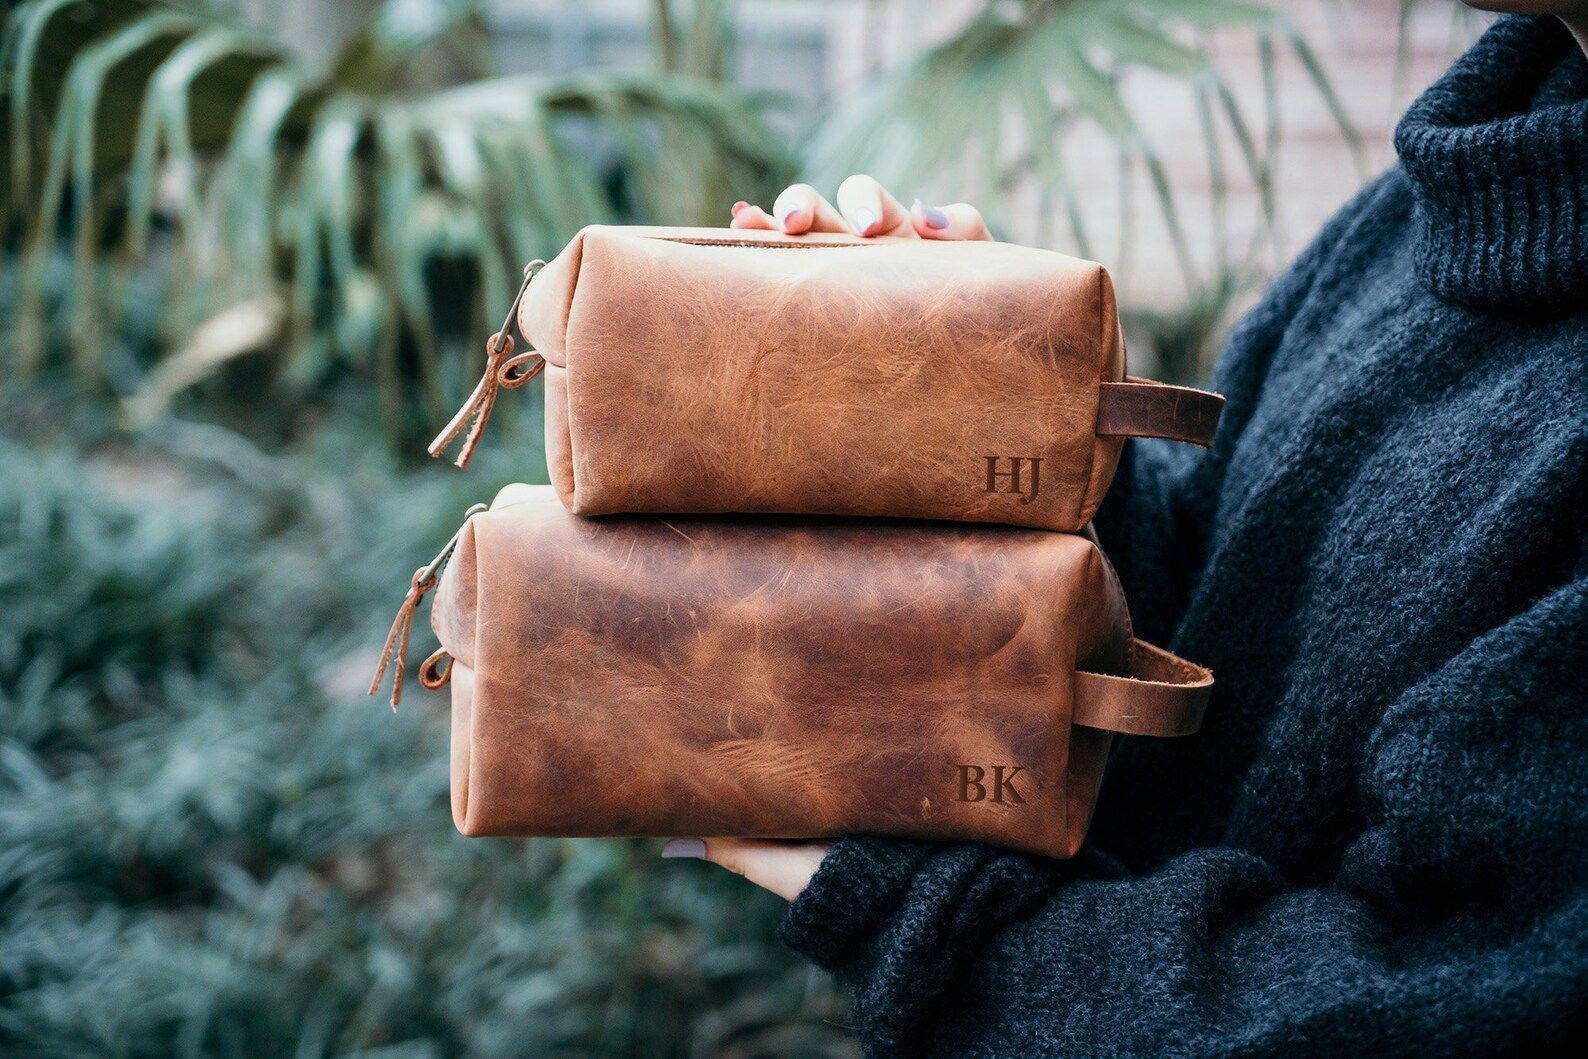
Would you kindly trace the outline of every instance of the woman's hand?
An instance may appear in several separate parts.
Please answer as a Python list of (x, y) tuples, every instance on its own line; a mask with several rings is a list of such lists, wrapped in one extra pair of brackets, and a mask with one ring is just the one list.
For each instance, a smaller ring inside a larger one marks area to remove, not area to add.
[(777, 197), (770, 215), (757, 205), (741, 202), (733, 205), (731, 227), (739, 229), (762, 229), (797, 234), (823, 232), (945, 240), (988, 240), (992, 238), (977, 208), (961, 202), (940, 207), (917, 200), (907, 209), (872, 177), (858, 173), (845, 179), (838, 188), (835, 206), (808, 184), (791, 185)]
[[(757, 205), (740, 201), (733, 206), (731, 228), (780, 231), (790, 234), (821, 232), (945, 240), (988, 240), (992, 238), (978, 210), (962, 202), (940, 207), (917, 200), (907, 209), (872, 177), (859, 174), (848, 177), (838, 188), (836, 207), (808, 184), (791, 185), (777, 197), (770, 215)], [(792, 902), (804, 890), (828, 851), (828, 844), (723, 838), (680, 838), (669, 841), (661, 854), (667, 858), (697, 858), (715, 863)]]
[(722, 838), (695, 839), (681, 838), (668, 841), (661, 854), (665, 858), (688, 858), (703, 859), (721, 866), (792, 902), (805, 888), (828, 851), (827, 843), (795, 842)]

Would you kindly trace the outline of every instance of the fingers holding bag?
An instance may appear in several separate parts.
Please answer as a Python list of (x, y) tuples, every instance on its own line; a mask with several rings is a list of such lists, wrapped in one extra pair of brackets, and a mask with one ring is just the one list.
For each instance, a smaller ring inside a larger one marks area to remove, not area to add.
[(955, 203), (940, 207), (928, 204), (917, 198), (911, 208), (910, 217), (916, 231), (922, 238), (947, 241), (985, 241), (993, 238), (979, 211), (968, 203)]
[(701, 859), (724, 868), (791, 902), (805, 889), (831, 847), (825, 843), (791, 842), (727, 838), (680, 838), (671, 840), (663, 848), (661, 856), (667, 859)]
[(993, 238), (978, 209), (964, 202), (937, 207), (917, 197), (908, 209), (875, 179), (862, 173), (849, 176), (838, 188), (836, 206), (809, 184), (793, 184), (777, 196), (770, 214), (757, 205), (742, 201), (732, 205), (730, 227), (739, 230), (762, 230), (794, 235), (812, 233), (856, 234), (865, 237), (919, 238), (943, 241), (987, 241)]

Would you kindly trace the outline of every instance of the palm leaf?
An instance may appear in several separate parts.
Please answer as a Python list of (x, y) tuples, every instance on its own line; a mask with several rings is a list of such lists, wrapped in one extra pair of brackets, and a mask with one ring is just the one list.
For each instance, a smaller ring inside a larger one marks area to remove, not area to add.
[[(1061, 164), (1063, 137), (1080, 122), (1100, 127), (1119, 145), (1125, 172), (1143, 172), (1193, 297), (1199, 284), (1166, 169), (1118, 86), (1122, 75), (1139, 68), (1182, 80), (1194, 98), (1208, 92), (1224, 121), (1200, 120), (1209, 158), (1223, 159), (1220, 141), (1229, 136), (1244, 172), (1258, 190), (1260, 230), (1278, 225), (1272, 185), (1272, 153), (1277, 147), (1277, 129), (1270, 119), (1268, 140), (1260, 150), (1248, 119), (1201, 42), (1204, 31), (1245, 29), (1264, 43), (1277, 38), (1291, 49), (1355, 152), (1361, 140), (1313, 51), (1291, 22), (1268, 6), (1237, 0), (1075, 0), (1069, 3), (1029, 0), (1021, 4), (987, 3), (964, 29), (840, 103), (812, 137), (806, 156), (806, 178), (821, 186), (831, 186), (851, 171), (870, 171), (886, 184), (964, 183), (971, 158), (999, 150), (997, 143), (1015, 141), (1024, 145), (1004, 185), (1027, 171), (1055, 190), (1080, 250), (1090, 253), (1081, 214)], [(1272, 66), (1271, 50), (1264, 52), (1265, 74)]]
[[(176, 336), (244, 299), (278, 296), (285, 307), (283, 381), (301, 387), (346, 370), (369, 376), (394, 418), (416, 376), (428, 417), (446, 404), (448, 338), (439, 333), (434, 270), (441, 263), (468, 264), (476, 284), (465, 326), (471, 337), (486, 333), (505, 304), (522, 260), (552, 253), (583, 225), (630, 215), (611, 187), (633, 187), (641, 218), (698, 222), (716, 213), (725, 194), (765, 194), (791, 177), (792, 161), (762, 120), (763, 102), (746, 99), (714, 80), (678, 75), (493, 77), (431, 91), (410, 91), (407, 71), (428, 48), (479, 53), (478, 4), (467, 0), (403, 0), (386, 3), (324, 68), (310, 67), (277, 44), (200, 7), (143, 0), (28, 0), (11, 11), (0, 53), (12, 138), (7, 203), (24, 218), (18, 306), (7, 378), (25, 379), (40, 368), (46, 315), (44, 273), (60, 232), (70, 233), (74, 277), (65, 298), (76, 330), (77, 372), (89, 380), (106, 372), (89, 326), (116, 321), (134, 276), (154, 268), (170, 275)], [(717, 5), (701, 2), (700, 11), (718, 18)], [(696, 53), (711, 34), (697, 27)]]

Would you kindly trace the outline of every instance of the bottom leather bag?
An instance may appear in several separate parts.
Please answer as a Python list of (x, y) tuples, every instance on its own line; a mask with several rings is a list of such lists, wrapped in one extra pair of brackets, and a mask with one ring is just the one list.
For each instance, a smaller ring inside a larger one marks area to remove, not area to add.
[(549, 487), (511, 486), (465, 524), (437, 591), (431, 620), (444, 648), (424, 665), (427, 687), (451, 682), (451, 801), (458, 829), (468, 835), (829, 837), (847, 833), (986, 842), (1060, 858), (1074, 854), (1090, 821), (1113, 733), (1168, 736), (1196, 731), (1213, 680), (1207, 671), (1133, 638), (1120, 585), (1093, 537), (1011, 527), (870, 520), (573, 516)]

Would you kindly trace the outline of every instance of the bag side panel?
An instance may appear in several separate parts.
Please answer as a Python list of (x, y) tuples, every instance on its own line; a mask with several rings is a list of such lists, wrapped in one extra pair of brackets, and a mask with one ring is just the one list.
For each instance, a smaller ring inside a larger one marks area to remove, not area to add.
[(545, 450), (549, 478), (563, 503), (570, 511), (581, 512), (574, 468), (568, 406), (568, 369), (548, 363), (544, 373)]
[(476, 533), (479, 515), (467, 521), (459, 535), (458, 542), (440, 577), (430, 610), (431, 627), (440, 643), (456, 661), (472, 667), (477, 656), (477, 631), (479, 624), (478, 570)]
[(455, 659), (451, 668), (449, 681), (451, 701), (450, 776), (450, 800), (455, 826), (464, 835), (479, 835), (483, 833), (471, 818), (469, 812), (472, 783), (472, 758), (474, 714), (475, 673), (471, 667)]
[[(1102, 352), (1098, 383), (1119, 381), (1126, 377), (1128, 357), (1113, 284), (1106, 270), (1099, 268), (1097, 293), (1099, 348)], [(1086, 486), (1080, 497), (1075, 519), (1076, 526), (1089, 524), (1114, 478), (1122, 451), (1124, 438), (1095, 434), (1097, 408), (1094, 404), (1092, 441), (1093, 453), (1090, 472)]]
[(548, 364), (566, 367), (566, 342), (572, 305), (578, 282), (588, 235), (597, 229), (587, 228), (576, 235), (562, 251), (539, 271), (529, 285), (520, 304), (517, 321), (519, 330)]
[[(1131, 672), (1132, 627), (1122, 585), (1088, 525), (1086, 537), (1093, 547), (1086, 566), (1084, 585), (1077, 597), (1088, 612), (1087, 621), (1077, 624), (1083, 631), (1078, 643), (1075, 669), (1119, 675)], [(1113, 739), (1112, 733), (1082, 726), (1070, 726), (1069, 759), (1065, 784), (1067, 813), (1066, 856), (1073, 856), (1082, 844), (1094, 813)]]

